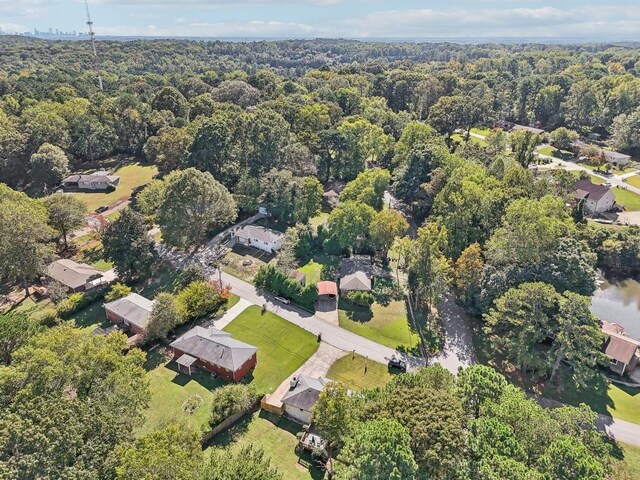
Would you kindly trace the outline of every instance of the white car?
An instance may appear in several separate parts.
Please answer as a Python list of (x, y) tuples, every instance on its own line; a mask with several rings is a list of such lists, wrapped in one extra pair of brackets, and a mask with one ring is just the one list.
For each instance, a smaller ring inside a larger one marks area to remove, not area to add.
[(287, 299), (283, 297), (277, 296), (276, 295), (275, 300), (286, 305), (288, 305), (291, 303), (290, 300)]

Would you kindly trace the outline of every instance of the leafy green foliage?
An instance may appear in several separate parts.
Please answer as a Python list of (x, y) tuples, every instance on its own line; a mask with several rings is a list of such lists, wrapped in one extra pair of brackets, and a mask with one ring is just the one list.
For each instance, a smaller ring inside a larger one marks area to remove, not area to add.
[(254, 284), (258, 287), (267, 290), (276, 295), (279, 295), (291, 300), (291, 301), (308, 309), (312, 309), (318, 295), (316, 285), (311, 285), (303, 286), (298, 282), (280, 271), (273, 264), (268, 264), (261, 267), (254, 278)]
[(186, 320), (192, 320), (204, 317), (214, 312), (226, 301), (227, 295), (226, 291), (220, 288), (220, 286), (212, 282), (202, 281), (194, 281), (188, 285), (177, 294), (177, 300), (182, 317)]
[(213, 428), (234, 414), (247, 412), (252, 407), (253, 407), (258, 399), (258, 395), (255, 392), (252, 387), (244, 384), (230, 384), (214, 390), (213, 393), (211, 415), (209, 422)]
[(111, 286), (109, 291), (105, 296), (105, 301), (109, 302), (125, 297), (131, 293), (132, 289), (124, 283), (116, 282)]

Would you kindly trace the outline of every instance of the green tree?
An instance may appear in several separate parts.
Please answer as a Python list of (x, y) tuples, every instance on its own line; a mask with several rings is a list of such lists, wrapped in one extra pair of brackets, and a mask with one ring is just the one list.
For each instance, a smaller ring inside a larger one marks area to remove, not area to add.
[(322, 184), (314, 177), (304, 177), (298, 181), (293, 199), (294, 205), (293, 218), (296, 222), (305, 223), (311, 218), (318, 214), (321, 209), (323, 189)]
[(215, 180), (210, 173), (201, 172), (193, 168), (177, 172), (168, 179), (164, 198), (159, 208), (157, 219), (165, 242), (169, 245), (182, 248), (200, 244), (205, 238), (208, 231), (216, 227), (233, 222), (237, 215), (237, 207), (232, 197), (224, 186)]
[(416, 121), (411, 121), (403, 129), (400, 138), (395, 146), (395, 152), (393, 162), (393, 166), (401, 166), (407, 163), (410, 155), (420, 145), (428, 145), (436, 141), (437, 135), (434, 129), (424, 123)]
[(509, 142), (514, 156), (517, 162), (525, 168), (534, 162), (536, 148), (542, 141), (541, 136), (530, 131), (526, 130), (519, 130), (517, 131), (512, 131), (509, 136)]
[(48, 224), (48, 218), (46, 209), (42, 203), (31, 199), (24, 194), (15, 191), (4, 185), (0, 184), (0, 275), (4, 278), (22, 284), (28, 297), (28, 284), (43, 271), (45, 263), (54, 254), (49, 240), (54, 237), (54, 233)]
[(0, 443), (0, 451), (5, 452), (0, 461), (0, 476), (16, 479), (51, 478), (111, 478), (113, 474), (113, 453), (119, 444), (132, 437), (134, 427), (139, 426), (149, 397), (148, 382), (144, 368), (145, 354), (137, 349), (129, 350), (125, 356), (122, 352), (127, 349), (126, 336), (120, 333), (102, 336), (68, 325), (48, 329), (31, 338), (25, 346), (13, 352), (11, 365), (4, 368), (0, 380)]
[(188, 117), (189, 108), (189, 104), (186, 98), (174, 87), (170, 86), (166, 86), (159, 89), (156, 93), (151, 103), (153, 109), (158, 111), (165, 110), (172, 112), (174, 116), (184, 118)]
[(150, 162), (158, 166), (158, 171), (160, 175), (165, 175), (177, 169), (186, 164), (190, 148), (193, 141), (193, 135), (185, 128), (164, 127), (160, 129), (156, 135), (149, 138), (144, 147), (144, 151), (145, 155)]
[(485, 140), (487, 144), (487, 147), (491, 155), (495, 156), (504, 153), (507, 145), (508, 140), (508, 136), (504, 130), (498, 128), (490, 131)]
[(263, 450), (252, 445), (246, 445), (236, 452), (231, 452), (228, 450), (213, 450), (209, 464), (204, 467), (203, 477), (207, 480), (231, 480), (240, 479), (263, 480), (283, 480), (283, 477), (274, 466), (271, 465), (271, 461), (265, 455)]
[(335, 479), (364, 480), (386, 479), (393, 480), (409, 480), (416, 477), (417, 467), (410, 445), (411, 440), (407, 429), (394, 420), (390, 419), (382, 419), (380, 420), (372, 420), (355, 425), (339, 455), (335, 475)]
[(156, 260), (156, 254), (152, 239), (149, 235), (142, 215), (129, 208), (123, 210), (119, 217), (107, 226), (102, 236), (102, 241), (104, 248), (104, 256), (113, 262), (117, 274), (120, 279), (128, 282), (138, 279), (145, 279), (151, 274), (151, 270)]
[(383, 196), (390, 183), (391, 177), (389, 171), (385, 169), (376, 168), (362, 172), (352, 181), (347, 184), (340, 195), (340, 201), (343, 202), (353, 201), (366, 204), (377, 210), (381, 209), (383, 205)]
[(405, 234), (409, 228), (409, 224), (403, 215), (398, 210), (381, 210), (375, 214), (370, 225), (370, 235), (372, 243), (377, 251), (381, 252), (383, 258), (386, 258), (389, 250), (393, 244), (396, 238)]
[(117, 480), (137, 480), (141, 479), (168, 480), (178, 479), (185, 480), (200, 480), (200, 470), (203, 458), (200, 435), (195, 429), (176, 424), (169, 424), (137, 439), (129, 445), (119, 447), (116, 452), (117, 462), (115, 469)]
[(472, 413), (475, 418), (479, 418), (483, 408), (490, 402), (494, 402), (498, 400), (504, 392), (507, 384), (504, 376), (497, 372), (493, 368), (483, 365), (476, 365), (459, 370), (457, 378), (457, 385), (459, 393), (466, 411)]
[(147, 339), (150, 340), (165, 338), (168, 333), (176, 327), (180, 325), (184, 322), (181, 306), (175, 296), (166, 292), (162, 292), (155, 296), (154, 302), (147, 326)]
[(109, 292), (105, 296), (105, 301), (109, 302), (128, 296), (132, 291), (131, 287), (130, 287), (125, 284), (119, 282), (115, 282), (110, 288)]
[(346, 388), (338, 383), (329, 383), (321, 393), (317, 401), (313, 407), (313, 417), (315, 425), (320, 433), (327, 441), (329, 446), (338, 448), (347, 441), (351, 427), (356, 417), (355, 404), (355, 400), (350, 397)]
[(454, 271), (454, 282), (459, 298), (463, 305), (472, 310), (477, 307), (479, 300), (482, 276), (484, 268), (484, 261), (482, 255), (481, 248), (478, 243), (474, 243), (464, 250), (456, 261)]
[(579, 137), (578, 133), (574, 131), (570, 130), (565, 127), (561, 127), (551, 132), (550, 137), (551, 141), (555, 147), (559, 149), (566, 150), (570, 148), (571, 146)]
[(572, 480), (578, 478), (582, 480), (601, 480), (605, 478), (606, 471), (603, 465), (589, 453), (585, 446), (575, 439), (565, 436), (557, 439), (551, 444), (543, 456), (539, 459), (539, 468), (546, 474), (547, 478), (551, 478), (559, 480)]
[(166, 181), (156, 179), (152, 179), (138, 195), (135, 202), (135, 208), (145, 215), (154, 216), (162, 204), (163, 203), (166, 191)]
[(614, 148), (625, 151), (634, 151), (640, 149), (640, 108), (631, 112), (622, 114), (614, 118), (611, 128), (612, 135), (611, 142)]
[(182, 317), (186, 320), (192, 320), (204, 317), (219, 308), (226, 299), (223, 294), (222, 290), (217, 286), (210, 282), (200, 281), (196, 281), (189, 284), (177, 294), (177, 300)]
[(11, 356), (14, 351), (25, 345), (32, 336), (39, 330), (39, 326), (25, 314), (21, 313), (10, 312), (0, 315), (0, 362), (5, 365), (9, 365), (11, 361)]
[(373, 208), (368, 205), (351, 201), (347, 201), (342, 203), (331, 212), (328, 221), (328, 227), (329, 231), (336, 239), (341, 249), (356, 251), (368, 242), (369, 229), (376, 212)]
[(363, 118), (351, 117), (342, 122), (337, 128), (338, 132), (342, 136), (343, 146), (337, 167), (336, 176), (341, 179), (350, 180), (355, 178), (358, 174), (364, 170), (367, 162), (375, 163), (381, 158), (388, 153), (392, 145), (392, 138), (384, 133), (381, 127), (372, 124)]
[(81, 227), (86, 223), (87, 207), (84, 201), (72, 196), (61, 194), (55, 194), (44, 199), (43, 202), (48, 212), (49, 220), (50, 225), (58, 232), (64, 243), (64, 249), (67, 250), (68, 246), (68, 234)]
[(29, 169), (32, 187), (39, 192), (46, 191), (52, 187), (59, 185), (62, 180), (69, 172), (69, 161), (63, 150), (57, 146), (45, 143), (30, 157), (29, 164)]

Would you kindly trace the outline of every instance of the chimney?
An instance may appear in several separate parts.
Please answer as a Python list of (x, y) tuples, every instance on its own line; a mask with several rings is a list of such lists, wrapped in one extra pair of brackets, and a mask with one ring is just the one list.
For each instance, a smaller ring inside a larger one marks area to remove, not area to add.
[(299, 377), (295, 376), (291, 379), (290, 384), (290, 389), (294, 389), (297, 386), (298, 382), (298, 378)]

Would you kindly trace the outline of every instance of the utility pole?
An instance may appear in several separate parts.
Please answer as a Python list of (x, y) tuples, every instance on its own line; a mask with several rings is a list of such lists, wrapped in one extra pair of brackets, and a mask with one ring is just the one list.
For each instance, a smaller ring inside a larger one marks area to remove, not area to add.
[(99, 61), (95, 41), (95, 34), (93, 30), (93, 23), (90, 16), (89, 8), (88, 4), (88, 0), (85, 0), (85, 4), (87, 17), (87, 23), (93, 54), (93, 58), (94, 68), (96, 72), (98, 80), (99, 88), (102, 92), (103, 86), (102, 79), (100, 74), (99, 65)]

